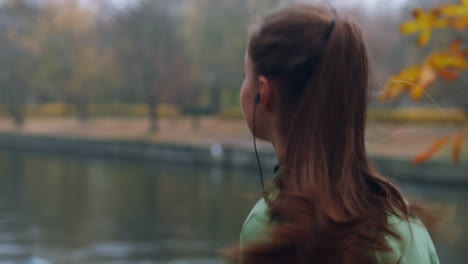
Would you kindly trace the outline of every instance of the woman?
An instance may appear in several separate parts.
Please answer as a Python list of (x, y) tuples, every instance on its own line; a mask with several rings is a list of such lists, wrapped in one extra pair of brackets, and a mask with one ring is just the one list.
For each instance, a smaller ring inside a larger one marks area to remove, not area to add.
[(246, 122), (257, 138), (273, 143), (279, 162), (279, 169), (271, 186), (246, 219), (241, 232), (240, 255), (242, 263), (438, 263), (438, 258), (432, 241), (425, 227), (397, 187), (376, 172), (372, 167), (366, 155), (365, 142), (366, 111), (368, 98), (369, 63), (365, 44), (358, 26), (347, 18), (330, 9), (313, 5), (301, 4), (287, 7), (266, 17), (251, 33), (245, 59), (245, 78), (241, 91), (241, 104)]

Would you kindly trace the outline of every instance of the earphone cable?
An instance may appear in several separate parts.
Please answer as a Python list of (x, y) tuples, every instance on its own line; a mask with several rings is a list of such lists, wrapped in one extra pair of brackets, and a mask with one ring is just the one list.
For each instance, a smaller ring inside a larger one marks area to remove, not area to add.
[(263, 175), (262, 168), (258, 153), (256, 141), (256, 111), (258, 102), (255, 102), (254, 106), (253, 121), (253, 134), (254, 146), (256, 157), (257, 162), (259, 170), (260, 177), (262, 190), (263, 196), (265, 200), (265, 202), (267, 202), (264, 185)]

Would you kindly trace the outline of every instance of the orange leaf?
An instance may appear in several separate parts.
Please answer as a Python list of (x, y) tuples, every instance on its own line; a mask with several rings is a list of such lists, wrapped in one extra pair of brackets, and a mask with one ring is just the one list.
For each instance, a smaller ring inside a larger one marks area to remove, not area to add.
[(459, 51), (461, 49), (462, 43), (461, 39), (459, 38), (455, 39), (450, 45), (450, 50), (455, 53)]
[(463, 142), (464, 136), (463, 132), (462, 134), (457, 135), (454, 141), (453, 156), (453, 160), (454, 158), (455, 163), (459, 164), (460, 162), (460, 155)]
[(459, 76), (459, 73), (454, 71), (446, 70), (441, 70), (437, 72), (439, 76), (440, 76), (444, 79), (448, 81), (452, 81), (456, 80)]
[(468, 55), (468, 49), (464, 49), (464, 50), (459, 51), (462, 56), (467, 57)]
[(461, 18), (452, 20), (451, 23), (450, 23), (453, 28), (457, 30), (461, 30), (467, 27), (468, 25), (468, 17), (463, 17)]
[(454, 136), (447, 136), (442, 138), (441, 138), (434, 142), (432, 146), (425, 152), (416, 156), (413, 160), (413, 164), (416, 165), (426, 162), (428, 160), (437, 152), (450, 141), (453, 137)]

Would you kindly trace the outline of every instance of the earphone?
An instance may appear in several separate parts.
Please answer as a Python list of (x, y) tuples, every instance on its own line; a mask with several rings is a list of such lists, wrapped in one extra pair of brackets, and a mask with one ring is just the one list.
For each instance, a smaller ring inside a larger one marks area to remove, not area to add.
[(254, 103), (257, 104), (259, 103), (261, 99), (261, 96), (258, 92), (255, 97), (255, 99)]
[(253, 134), (254, 146), (257, 162), (259, 170), (260, 178), (261, 181), (262, 191), (265, 202), (267, 202), (265, 190), (264, 185), (263, 175), (262, 168), (258, 153), (256, 142), (256, 112), (257, 106), (259, 103), (261, 99), (261, 95), (258, 93), (257, 93), (254, 100), (253, 122)]

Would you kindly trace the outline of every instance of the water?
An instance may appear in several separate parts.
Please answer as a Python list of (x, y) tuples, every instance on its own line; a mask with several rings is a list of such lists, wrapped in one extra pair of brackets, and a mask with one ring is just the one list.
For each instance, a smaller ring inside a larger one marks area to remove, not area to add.
[[(35, 257), (60, 263), (100, 264), (109, 263), (121, 264), (132, 263), (208, 264), (222, 263), (218, 250), (236, 243), (242, 222), (256, 199), (249, 195), (258, 190), (259, 184), (256, 171), (226, 170), (219, 168), (201, 168), (173, 165), (130, 161), (87, 159), (30, 154), (0, 152), (0, 263), (18, 263)], [(405, 184), (403, 188), (412, 194), (420, 194), (452, 204), (458, 205), (458, 222), (468, 227), (468, 193), (462, 188), (435, 187)], [(468, 257), (467, 232), (463, 230), (462, 239), (455, 244), (449, 246), (437, 245), (442, 263), (463, 263)]]

